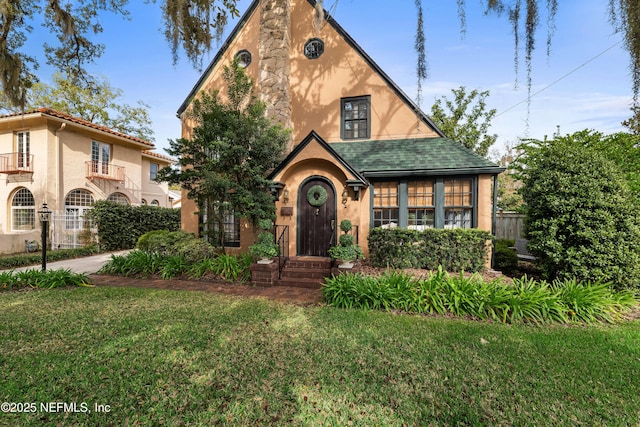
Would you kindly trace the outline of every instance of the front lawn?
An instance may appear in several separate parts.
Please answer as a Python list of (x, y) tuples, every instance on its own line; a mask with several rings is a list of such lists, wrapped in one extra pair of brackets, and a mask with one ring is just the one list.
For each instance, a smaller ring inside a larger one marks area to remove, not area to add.
[(638, 425), (640, 415), (640, 321), (600, 326), (518, 326), (439, 317), (415, 316), (320, 307), (304, 308), (258, 299), (244, 299), (197, 292), (85, 287), (0, 294), (0, 402), (15, 402), (15, 410), (35, 402), (36, 413), (0, 413), (0, 425), (205, 425), (555, 425)]

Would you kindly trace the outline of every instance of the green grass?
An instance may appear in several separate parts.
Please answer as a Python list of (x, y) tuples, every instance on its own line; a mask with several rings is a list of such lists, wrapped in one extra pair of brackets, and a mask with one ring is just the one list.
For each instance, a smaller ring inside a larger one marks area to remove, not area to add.
[(41, 425), (143, 425), (200, 426), (219, 425), (395, 425), (598, 425), (615, 426), (638, 425), (640, 413), (640, 321), (598, 326), (519, 326), (436, 317), (399, 315), (389, 313), (321, 307), (304, 308), (258, 299), (244, 299), (199, 292), (83, 287), (8, 293), (0, 295), (0, 402), (86, 402), (91, 410), (95, 404), (110, 405), (110, 413), (68, 413), (0, 414), (0, 425), (24, 426)]

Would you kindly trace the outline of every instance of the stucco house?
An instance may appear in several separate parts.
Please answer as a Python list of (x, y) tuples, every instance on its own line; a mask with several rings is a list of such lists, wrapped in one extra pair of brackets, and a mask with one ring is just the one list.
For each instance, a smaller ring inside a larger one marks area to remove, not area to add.
[[(340, 220), (350, 219), (356, 228), (358, 244), (367, 252), (367, 234), (372, 227), (450, 228), (459, 227), (492, 230), (492, 184), (503, 169), (445, 136), (416, 105), (325, 10), (321, 24), (316, 23), (316, 3), (312, 0), (256, 0), (251, 5), (178, 110), (182, 125), (182, 137), (189, 138), (193, 126), (186, 114), (193, 99), (204, 90), (223, 89), (222, 71), (235, 57), (255, 81), (257, 93), (266, 102), (270, 116), (292, 130), (292, 140), (285, 159), (269, 176), (275, 183), (273, 190), (276, 202), (278, 234), (287, 233), (289, 254), (293, 257), (326, 257), (328, 248), (336, 242)], [(255, 239), (251, 227), (229, 214), (228, 239), (231, 245), (246, 249)], [(182, 194), (182, 223), (185, 230), (197, 232), (199, 224), (196, 205)]]
[(167, 184), (153, 181), (158, 170), (173, 163), (173, 159), (153, 151), (154, 145), (147, 141), (133, 137), (67, 114), (46, 108), (0, 117), (0, 187), (0, 253), (12, 253), (25, 251), (25, 241), (40, 240), (41, 228), (37, 213), (44, 203), (53, 211), (51, 240), (53, 248), (75, 247), (82, 243), (79, 234), (85, 227), (84, 214), (96, 201), (105, 199), (133, 205), (146, 204), (171, 208)]

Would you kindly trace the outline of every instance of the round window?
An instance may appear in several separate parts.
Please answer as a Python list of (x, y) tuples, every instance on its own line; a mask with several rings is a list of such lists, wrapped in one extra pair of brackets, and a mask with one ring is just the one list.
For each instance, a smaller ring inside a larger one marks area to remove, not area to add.
[(238, 62), (238, 65), (242, 68), (246, 68), (251, 62), (252, 58), (251, 53), (247, 50), (242, 50), (238, 52), (237, 52), (235, 56)]
[(322, 40), (316, 38), (308, 40), (304, 47), (304, 53), (307, 58), (311, 59), (315, 59), (320, 57), (324, 52), (324, 44)]

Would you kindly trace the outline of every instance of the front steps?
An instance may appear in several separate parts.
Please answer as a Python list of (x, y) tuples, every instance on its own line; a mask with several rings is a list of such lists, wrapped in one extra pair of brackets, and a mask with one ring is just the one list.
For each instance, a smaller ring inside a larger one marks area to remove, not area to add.
[(320, 257), (292, 257), (286, 263), (282, 271), (281, 278), (274, 282), (274, 286), (282, 286), (297, 287), (317, 289), (321, 288), (325, 278), (331, 277), (331, 259)]
[(253, 285), (260, 286), (277, 286), (296, 287), (314, 289), (321, 289), (324, 279), (331, 276), (331, 259), (322, 257), (292, 257), (287, 260), (279, 278), (278, 263), (278, 259), (274, 258), (273, 264), (252, 264), (251, 269), (252, 277), (251, 281)]

